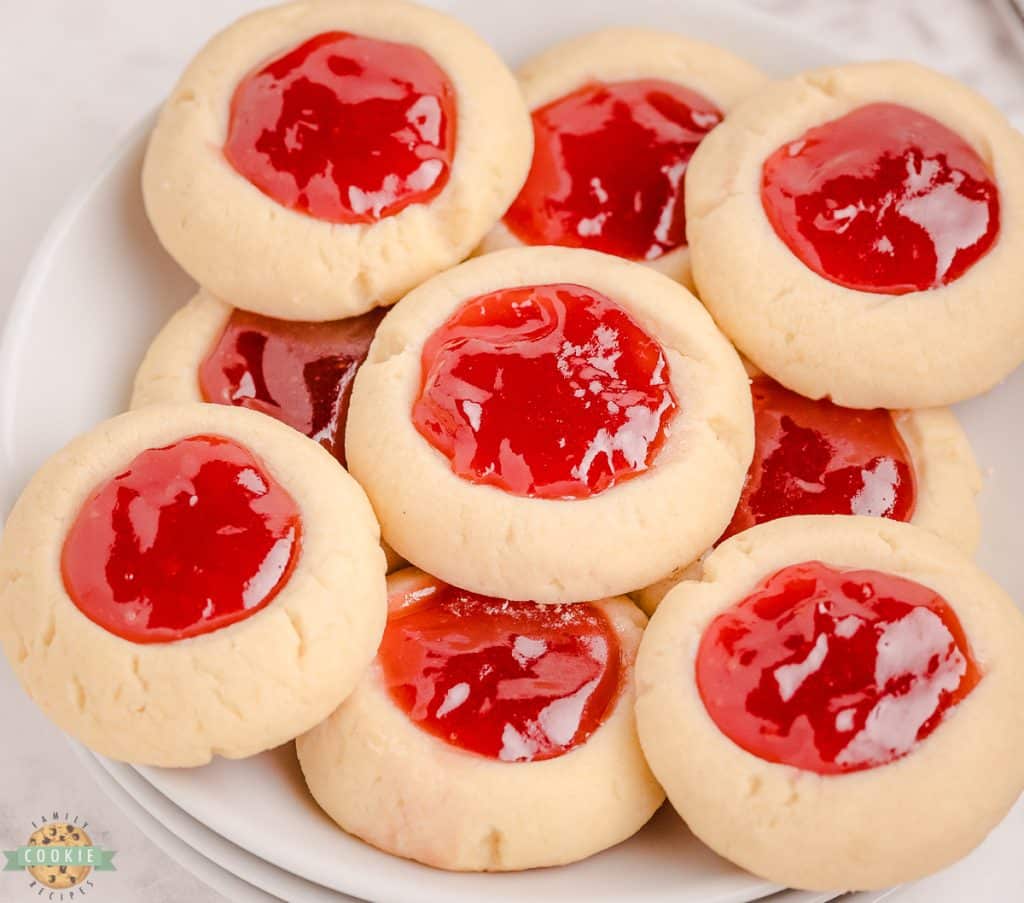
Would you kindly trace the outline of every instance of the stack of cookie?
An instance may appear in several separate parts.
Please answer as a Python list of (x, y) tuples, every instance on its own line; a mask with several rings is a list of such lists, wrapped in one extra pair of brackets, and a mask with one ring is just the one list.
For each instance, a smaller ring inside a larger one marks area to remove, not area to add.
[(937, 870), (975, 847), (1024, 789), (1024, 620), (1007, 596), (969, 560), (979, 539), (977, 466), (949, 405), (990, 389), (1024, 359), (1024, 309), (1012, 295), (1024, 277), (1024, 141), (986, 101), (940, 75), (906, 63), (848, 65), (773, 82), (727, 52), (674, 35), (631, 29), (604, 30), (548, 49), (514, 76), (477, 35), (445, 15), (398, 0), (306, 0), (247, 16), (213, 39), (191, 63), (167, 102), (150, 142), (142, 178), (146, 207), (160, 241), (202, 288), (157, 335), (137, 375), (131, 410), (73, 442), (43, 466), (13, 510), (0, 547), (0, 638), (24, 685), (57, 724), (99, 753), (132, 762), (181, 767), (252, 755), (293, 739), (312, 796), (342, 828), (389, 852), (450, 870), (509, 870), (572, 863), (640, 831), (666, 797), (698, 837), (731, 861), (784, 885), (829, 889), (881, 887)]

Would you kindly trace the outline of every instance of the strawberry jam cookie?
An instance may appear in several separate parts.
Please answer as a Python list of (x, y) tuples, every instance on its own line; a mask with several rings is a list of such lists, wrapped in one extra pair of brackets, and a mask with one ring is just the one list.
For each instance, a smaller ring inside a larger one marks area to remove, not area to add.
[(372, 510), (359, 487), (325, 450), (279, 422), (244, 409), (191, 404), (151, 406), (107, 421), (51, 458), (32, 479), (12, 512), (0, 542), (0, 635), (8, 658), (28, 693), (59, 726), (96, 752), (124, 761), (165, 766), (200, 766), (216, 754), (236, 759), (279, 745), (324, 719), (350, 691), (374, 654), (385, 620), (384, 559)]
[(820, 890), (873, 889), (912, 880), (947, 866), (974, 848), (1006, 813), (1024, 787), (1024, 619), (1006, 594), (954, 547), (927, 531), (885, 518), (806, 516), (773, 520), (727, 540), (704, 561), (702, 580), (680, 584), (665, 597), (645, 634), (637, 666), (637, 718), (644, 753), (673, 805), (694, 833), (718, 853), (755, 874), (787, 886)]
[(163, 109), (149, 145), (142, 175), (146, 210), (163, 245), (190, 275), (218, 296), (258, 313), (286, 319), (319, 321), (352, 316), (392, 302), (419, 282), (466, 257), (512, 201), (528, 170), (532, 144), (529, 118), (514, 78), (494, 52), (466, 27), (439, 12), (397, 0), (307, 0), (254, 13), (238, 21), (206, 44), (182, 76)]
[(504, 598), (545, 602), (606, 597), (661, 579), (681, 560), (692, 560), (725, 529), (738, 498), (751, 453), (753, 435), (749, 388), (740, 360), (698, 302), (684, 287), (638, 264), (583, 249), (520, 248), (479, 257), (429, 281), (404, 298), (386, 317), (356, 378), (349, 414), (346, 449), (349, 467), (371, 498), (386, 539), (404, 558), (455, 585)]
[(235, 308), (201, 289), (192, 300), (175, 314), (154, 340), (137, 374), (132, 399), (132, 408), (163, 402), (208, 402), (249, 408), (279, 419), (317, 441), (344, 465), (344, 432), (352, 384), (385, 311), (379, 309), (339, 321), (305, 322), (278, 320)]
[(635, 732), (633, 663), (646, 618), (624, 597), (571, 605), (543, 605), (487, 597), (453, 587), (411, 567), (388, 577), (390, 615), (377, 658), (349, 698), (324, 722), (296, 740), (296, 748), (306, 781), (315, 799), (343, 829), (388, 852), (441, 868), (465, 871), (515, 870), (577, 861), (628, 838), (645, 824), (665, 798), (642, 756)]
[(610, 28), (558, 44), (527, 63), (518, 75), (533, 120), (534, 155), (526, 183), (500, 223), (488, 234), (481, 247), (483, 252), (524, 244), (588, 248), (643, 262), (686, 284), (691, 284), (683, 194), (688, 162), (703, 136), (722, 120), (724, 113), (766, 80), (756, 68), (724, 50), (668, 33), (632, 28)]
[[(378, 309), (340, 321), (302, 322), (275, 319), (234, 308), (202, 289), (168, 321), (151, 345), (136, 376), (131, 408), (166, 402), (208, 402), (249, 408), (283, 421), (321, 444), (344, 466), (344, 436), (352, 385), (357, 369), (362, 363), (385, 311)], [(386, 543), (383, 548), (391, 571), (405, 563)]]
[[(755, 452), (740, 499), (723, 539), (763, 522), (787, 516), (811, 514), (841, 514), (885, 517), (913, 523), (950, 540), (968, 555), (975, 551), (981, 530), (976, 500), (982, 481), (968, 441), (951, 410), (938, 408), (903, 411), (842, 408), (825, 399), (811, 400), (793, 393), (762, 374), (751, 381), (755, 421)], [(682, 566), (669, 577), (631, 595), (644, 611), (651, 615), (664, 594), (682, 579), (699, 578), (699, 562)]]
[(701, 297), (722, 329), (756, 365), (795, 392), (851, 407), (917, 408), (948, 404), (987, 391), (1024, 359), (1024, 309), (1017, 297), (1024, 270), (1024, 140), (992, 105), (959, 83), (913, 63), (862, 63), (819, 70), (771, 84), (741, 103), (695, 152), (687, 177), (687, 221), (694, 275)]

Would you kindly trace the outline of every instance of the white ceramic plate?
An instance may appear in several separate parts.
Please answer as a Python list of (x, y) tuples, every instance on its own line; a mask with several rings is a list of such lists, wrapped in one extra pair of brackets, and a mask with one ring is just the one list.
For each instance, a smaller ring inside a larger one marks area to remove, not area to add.
[[(172, 812), (170, 823), (154, 818), (128, 789), (134, 780), (140, 786), (136, 789), (159, 797), (159, 793), (134, 771), (115, 779), (103, 766), (107, 762), (74, 741), (69, 741), (84, 770), (108, 797), (127, 815), (143, 834), (176, 862), (187, 869), (207, 886), (234, 903), (273, 903), (280, 899), (298, 899), (294, 896), (287, 898), (272, 894), (251, 881), (259, 879), (258, 875), (246, 881), (197, 852), (201, 846), (228, 843), (179, 810), (182, 824), (174, 821)], [(340, 903), (346, 898), (314, 885), (307, 885), (323, 893), (325, 903)], [(247, 856), (258, 867), (273, 868), (236, 848), (235, 857)], [(195, 835), (191, 844), (187, 839), (189, 835), (187, 821), (203, 834)], [(288, 873), (281, 873), (297, 881), (302, 881)]]
[(313, 883), (272, 865), (224, 839), (174, 805), (129, 765), (98, 756), (73, 740), (69, 742), (86, 771), (147, 836), (176, 861), (233, 903), (273, 903), (278, 899), (298, 903), (356, 903), (354, 898)]
[(484, 875), (441, 872), (385, 854), (339, 831), (308, 795), (291, 744), (240, 763), (220, 759), (198, 770), (138, 768), (138, 772), (173, 802), (232, 842), (261, 858), (316, 883), (369, 900), (429, 903), (487, 900), (491, 903), (562, 899), (664, 901), (680, 903), (743, 903), (771, 893), (776, 887), (730, 866), (693, 838), (670, 808), (665, 806), (643, 832), (622, 845), (569, 867), (517, 873)]
[[(100, 174), (69, 204), (38, 252), (15, 302), (0, 347), (0, 460), (7, 503), (45, 456), (97, 421), (125, 408), (133, 372), (151, 336), (193, 289), (190, 282), (158, 247), (143, 213), (138, 186), (139, 165), (151, 119), (141, 123)], [(572, 867), (509, 875), (456, 875), (438, 872), (382, 854), (337, 830), (306, 795), (290, 746), (243, 762), (219, 762), (191, 771), (140, 769), (140, 773), (173, 804), (239, 847), (287, 871), (336, 890), (378, 900), (422, 901), (555, 899), (700, 901), (704, 903), (738, 903), (770, 893), (771, 886), (724, 863), (689, 836), (668, 810), (628, 843)], [(519, 0), (515, 3), (449, 0), (437, 3), (474, 26), (513, 63), (550, 42), (607, 24), (636, 24), (675, 30), (722, 44), (778, 74), (836, 61), (838, 56), (779, 22), (721, 1), (691, 0), (684, 4), (662, 0), (598, 0), (557, 5), (543, 0)], [(1017, 597), (1024, 588), (1024, 572), (1015, 567), (1016, 511), (1024, 491), (1013, 449), (1024, 447), (1024, 431), (1016, 414), (1024, 400), (1024, 375), (1018, 375), (991, 395), (965, 406), (961, 413), (982, 464), (992, 469), (982, 504), (986, 532), (981, 562)]]
[[(267, 893), (294, 903), (344, 903), (352, 898), (304, 880), (255, 857), (214, 833), (173, 804), (130, 766), (97, 756), (75, 742), (70, 742), (88, 772), (113, 799), (143, 828), (144, 832), (182, 864), (235, 903), (267, 903)], [(793, 891), (783, 891), (764, 899), (764, 903), (826, 903), (833, 894)], [(857, 903), (878, 903), (879, 896), (870, 893)]]

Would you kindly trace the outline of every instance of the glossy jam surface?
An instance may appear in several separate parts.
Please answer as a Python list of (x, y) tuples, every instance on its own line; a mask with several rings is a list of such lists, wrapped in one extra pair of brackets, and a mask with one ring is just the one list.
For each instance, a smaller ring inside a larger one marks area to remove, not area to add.
[(834, 774), (882, 766), (903, 756), (926, 738), (982, 678), (955, 612), (937, 593), (913, 581), (872, 570), (839, 570), (817, 561), (789, 566), (767, 579), (749, 596), (715, 618), (704, 633), (697, 653), (696, 674), (699, 692), (712, 720), (734, 743), (763, 759), (822, 774)]
[(591, 83), (540, 108), (532, 114), (535, 142), (532, 166), (525, 185), (504, 219), (509, 229), (525, 244), (584, 247), (637, 260), (653, 260), (685, 243), (684, 178), (690, 159), (703, 136), (722, 120), (722, 112), (706, 98), (680, 85), (660, 80), (637, 80), (613, 83)]
[(353, 382), (385, 311), (379, 310), (349, 319), (320, 323), (282, 321), (235, 309), (219, 339), (201, 364), (198, 375), (201, 394), (206, 401), (249, 408), (275, 417), (320, 443), (344, 464), (344, 431)]
[(808, 131), (802, 137), (779, 148), (763, 164), (761, 194), (763, 208), (776, 233), (805, 265), (825, 278), (849, 288), (868, 292), (900, 294), (940, 287), (957, 279), (990, 249), (998, 234), (1000, 218), (999, 191), (982, 158), (957, 134), (927, 115), (900, 105), (875, 102)]
[(434, 581), (399, 599), (391, 598), (392, 611), (378, 655), (390, 696), (416, 725), (458, 748), (505, 762), (529, 762), (557, 757), (584, 743), (613, 711), (621, 682), (621, 654), (616, 631), (602, 611), (591, 604), (543, 605), (484, 597)]
[(201, 435), (183, 439), (170, 446), (143, 451), (119, 474), (97, 488), (87, 499), (65, 538), (61, 562), (64, 585), (75, 605), (97, 625), (134, 643), (168, 642), (208, 633), (243, 619), (266, 606), (286, 583), (300, 554), (301, 513), (292, 497), (270, 477), (259, 460), (245, 448), (224, 437)]
[(888, 410), (857, 410), (840, 407), (827, 400), (813, 401), (791, 392), (769, 378), (759, 377), (751, 385), (755, 418), (755, 452), (744, 487), (726, 537), (760, 523), (787, 516), (810, 514), (845, 514), (886, 517), (904, 521), (911, 519), (915, 503), (915, 475), (910, 455)]
[(667, 424), (677, 408), (664, 351), (619, 305), (597, 292), (578, 285), (558, 284), (505, 289), (469, 300), (426, 341), (422, 356), (422, 391), (413, 408), (413, 420), (420, 433), (450, 460), (454, 472), (465, 479), (496, 486), (512, 494), (548, 498), (580, 498), (594, 495), (650, 467), (665, 438)]
[(456, 103), (452, 82), (432, 58), (418, 47), (378, 40), (342, 32), (328, 32), (317, 35), (246, 76), (237, 86), (232, 101), (224, 152), (232, 167), (260, 190), (285, 207), (334, 223), (371, 223), (397, 213), (412, 203), (428, 203), (447, 185), (455, 149)]

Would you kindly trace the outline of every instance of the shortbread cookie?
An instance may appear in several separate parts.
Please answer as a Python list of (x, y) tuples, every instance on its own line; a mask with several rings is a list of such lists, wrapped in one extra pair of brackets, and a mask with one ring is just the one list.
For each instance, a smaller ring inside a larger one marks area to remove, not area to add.
[(682, 286), (638, 264), (585, 250), (525, 247), (478, 257), (428, 282), (404, 298), (386, 317), (355, 380), (347, 432), (348, 467), (370, 496), (386, 539), (403, 557), (451, 584), (502, 598), (547, 602), (618, 595), (666, 576), (680, 561), (694, 558), (721, 534), (733, 512), (751, 456), (753, 435), (749, 388), (741, 362), (698, 302)]
[[(344, 320), (315, 323), (278, 320), (232, 307), (201, 289), (188, 304), (175, 313), (151, 344), (136, 376), (131, 405), (132, 409), (156, 403), (202, 401), (246, 407), (279, 419), (323, 445), (344, 465), (344, 436), (353, 379), (365, 357), (384, 311), (376, 310)], [(405, 564), (402, 558), (384, 543), (389, 572)]]
[(609, 28), (555, 45), (528, 62), (518, 75), (533, 120), (534, 152), (530, 173), (517, 199), (480, 246), (483, 252), (525, 244), (589, 248), (642, 262), (691, 286), (683, 195), (689, 160), (704, 135), (721, 121), (725, 112), (765, 82), (765, 76), (750, 64), (720, 48), (664, 32), (633, 28)]
[(514, 198), (528, 170), (532, 144), (530, 121), (513, 76), (490, 48), (468, 28), (439, 12), (399, 0), (305, 0), (249, 14), (212, 39), (188, 66), (163, 109), (146, 154), (142, 183), (147, 212), (164, 247), (198, 283), (237, 306), (278, 318), (315, 321), (349, 317), (392, 302), (416, 284), (467, 256)]
[(672, 803), (694, 833), (718, 853), (753, 873), (788, 886), (821, 890), (872, 889), (912, 880), (947, 866), (977, 845), (1011, 807), (1024, 786), (1024, 619), (1006, 594), (950, 544), (919, 528), (884, 518), (815, 516), (779, 519), (728, 539), (705, 560), (701, 582), (684, 582), (666, 596), (645, 633), (638, 661), (638, 728), (646, 757)]
[(296, 748), (306, 781), (317, 802), (345, 830), (386, 851), (440, 868), (467, 871), (514, 870), (574, 862), (628, 838), (643, 826), (665, 798), (643, 759), (635, 732), (633, 663), (646, 618), (625, 598), (573, 605), (541, 605), (484, 597), (446, 585), (414, 568), (389, 577), (390, 616), (378, 656), (349, 698), (325, 722), (297, 739)]
[(918, 408), (949, 404), (988, 390), (1024, 359), (1024, 308), (1017, 297), (1024, 271), (1024, 141), (993, 106), (959, 83), (915, 64), (890, 62), (855, 64), (813, 71), (766, 87), (741, 103), (695, 152), (687, 177), (687, 220), (694, 275), (703, 302), (739, 349), (770, 376), (801, 394), (852, 407)]
[(155, 403), (203, 401), (249, 408), (279, 419), (321, 444), (344, 464), (344, 433), (352, 384), (385, 311), (375, 310), (353, 318), (323, 322), (298, 322), (274, 319), (235, 308), (202, 289), (175, 314), (152, 342), (136, 376), (131, 406), (135, 408)]
[(210, 405), (154, 405), (105, 422), (52, 457), (33, 478), (14, 508), (0, 542), (0, 636), (8, 659), (28, 693), (59, 726), (98, 753), (125, 761), (166, 766), (199, 766), (215, 755), (239, 758), (279, 745), (322, 720), (347, 695), (374, 654), (385, 622), (384, 559), (372, 510), (359, 487), (325, 450), (281, 423), (247, 410)]
[[(982, 481), (968, 441), (952, 412), (946, 408), (891, 412), (881, 409), (864, 410), (841, 408), (824, 399), (815, 401), (798, 396), (761, 374), (752, 381), (755, 421), (755, 451), (738, 506), (723, 539), (763, 522), (786, 516), (814, 514), (847, 514), (884, 517), (913, 523), (945, 538), (969, 555), (975, 553), (980, 533), (980, 520), (975, 499)], [(687, 561), (668, 578), (630, 595), (647, 614), (652, 614), (663, 595), (682, 579), (699, 578), (699, 569)]]

